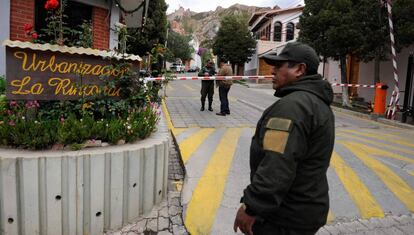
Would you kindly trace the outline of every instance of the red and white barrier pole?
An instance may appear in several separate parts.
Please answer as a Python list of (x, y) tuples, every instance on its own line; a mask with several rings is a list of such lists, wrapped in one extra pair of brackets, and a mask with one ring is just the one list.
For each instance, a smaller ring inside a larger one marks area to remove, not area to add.
[(397, 64), (396, 59), (395, 42), (394, 35), (394, 31), (392, 17), (392, 5), (391, 0), (386, 0), (387, 7), (388, 11), (388, 18), (390, 31), (391, 47), (392, 54), (393, 68), (395, 84), (390, 103), (387, 113), (387, 118), (391, 119), (395, 119), (395, 116), (396, 108), (399, 104), (399, 97), (400, 93), (399, 88), (399, 82)]
[[(213, 76), (193, 77), (174, 77), (170, 79), (173, 80), (250, 80), (263, 79), (267, 79), (269, 80), (273, 78), (272, 74), (268, 76)], [(166, 80), (166, 78), (164, 77), (148, 77), (144, 79), (147, 81), (159, 81)]]

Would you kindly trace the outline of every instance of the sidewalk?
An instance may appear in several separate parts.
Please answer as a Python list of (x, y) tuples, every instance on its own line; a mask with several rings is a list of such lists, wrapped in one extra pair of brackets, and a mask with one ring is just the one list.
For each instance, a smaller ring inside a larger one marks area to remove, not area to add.
[(159, 206), (154, 208), (151, 212), (141, 217), (137, 223), (126, 225), (121, 230), (108, 232), (105, 234), (110, 235), (184, 235), (188, 234), (183, 223), (181, 197), (182, 184), (184, 177), (184, 172), (180, 162), (180, 156), (174, 142), (171, 137), (170, 150), (168, 180), (168, 191), (167, 198), (162, 201)]

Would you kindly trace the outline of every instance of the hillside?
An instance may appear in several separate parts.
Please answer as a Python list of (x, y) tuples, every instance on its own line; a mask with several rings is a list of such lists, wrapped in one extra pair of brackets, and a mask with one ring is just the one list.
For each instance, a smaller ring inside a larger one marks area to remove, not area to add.
[(250, 17), (254, 12), (259, 11), (271, 9), (262, 7), (248, 6), (239, 4), (235, 4), (227, 8), (217, 7), (215, 11), (201, 12), (199, 13), (193, 12), (189, 9), (186, 10), (182, 7), (167, 16), (173, 30), (178, 33), (183, 34), (190, 34), (194, 36), (198, 42), (202, 42), (207, 40), (211, 40), (215, 36), (220, 24), (220, 18), (227, 15), (238, 14), (246, 13)]

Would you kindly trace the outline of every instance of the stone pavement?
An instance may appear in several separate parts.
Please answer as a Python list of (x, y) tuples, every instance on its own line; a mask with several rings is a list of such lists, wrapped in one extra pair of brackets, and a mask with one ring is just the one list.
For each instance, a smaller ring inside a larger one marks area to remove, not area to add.
[(176, 146), (171, 138), (170, 146), (169, 167), (169, 178), (167, 198), (162, 201), (159, 206), (153, 208), (151, 212), (142, 216), (137, 223), (127, 225), (120, 230), (106, 233), (108, 235), (173, 235), (184, 235), (188, 234), (183, 223), (181, 197), (182, 184), (184, 177), (184, 173), (179, 155)]
[(341, 234), (364, 235), (410, 235), (414, 234), (414, 214), (410, 214), (412, 215), (392, 216), (390, 215), (383, 218), (373, 218), (365, 220), (361, 219), (350, 222), (343, 223), (339, 222), (335, 224), (327, 225), (322, 228), (318, 231), (317, 235), (337, 235)]

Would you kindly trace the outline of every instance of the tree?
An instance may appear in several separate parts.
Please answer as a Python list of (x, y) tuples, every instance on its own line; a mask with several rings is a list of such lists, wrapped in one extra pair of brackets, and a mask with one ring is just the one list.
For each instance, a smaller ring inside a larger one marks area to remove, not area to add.
[(361, 22), (362, 29), (364, 33), (362, 46), (358, 50), (357, 56), (363, 61), (368, 62), (374, 60), (374, 66), (375, 64), (373, 84), (380, 83), (380, 61), (384, 61), (388, 59), (387, 55), (389, 54), (390, 42), (387, 15), (387, 11), (385, 5), (383, 5), (381, 1), (362, 0), (354, 6), (356, 12), (355, 16), (357, 21)]
[(411, 46), (414, 42), (414, 0), (395, 0), (393, 6), (393, 13), (395, 33), (397, 48), (399, 50), (404, 47)]
[[(304, 11), (300, 18), (301, 31), (300, 32), (299, 40), (309, 44), (321, 55), (325, 57), (331, 57), (336, 60), (340, 60), (341, 74), (341, 83), (347, 83), (346, 74), (346, 57), (348, 54), (357, 53), (363, 42), (364, 37), (364, 33), (361, 29), (361, 22), (356, 21), (356, 12), (353, 6), (359, 2), (356, 0), (306, 0)], [(348, 88), (343, 86), (342, 93), (342, 106), (349, 106)]]
[(169, 34), (168, 39), (167, 45), (169, 52), (167, 58), (168, 61), (172, 62), (179, 58), (183, 61), (190, 60), (192, 57), (192, 53), (194, 53), (194, 49), (190, 46), (191, 36), (183, 35), (181, 35), (171, 30)]
[(144, 27), (140, 28), (129, 29), (130, 40), (128, 42), (129, 46), (128, 53), (136, 54), (142, 56), (143, 56), (150, 52), (153, 47), (158, 44), (164, 44), (166, 39), (167, 27), (167, 22), (166, 11), (168, 7), (164, 0), (150, 0), (148, 10), (146, 21)]
[(256, 45), (256, 41), (252, 36), (248, 28), (248, 20), (247, 15), (237, 14), (239, 15), (229, 15), (222, 18), (220, 23), (221, 25), (213, 43), (213, 53), (217, 55), (221, 59), (227, 61), (234, 65), (243, 64), (249, 61), (251, 57), (254, 52)]

